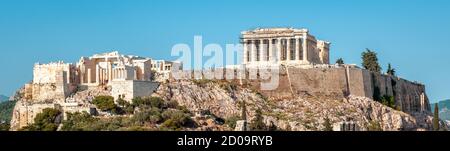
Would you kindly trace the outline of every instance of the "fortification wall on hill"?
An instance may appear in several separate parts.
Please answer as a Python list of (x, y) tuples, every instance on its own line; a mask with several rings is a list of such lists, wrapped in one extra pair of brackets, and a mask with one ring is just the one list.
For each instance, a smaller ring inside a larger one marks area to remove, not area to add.
[[(277, 88), (273, 90), (262, 90), (260, 88), (261, 82), (266, 82), (269, 80), (242, 80), (246, 83), (250, 85), (255, 89), (260, 90), (262, 93), (275, 100), (307, 95), (314, 96), (321, 96), (326, 95), (341, 98), (351, 95), (367, 97), (377, 101), (383, 96), (393, 96), (395, 99), (395, 104), (399, 110), (408, 113), (418, 113), (429, 112), (431, 111), (425, 90), (425, 86), (421, 84), (409, 81), (393, 76), (376, 73), (363, 69), (351, 67), (309, 68), (287, 67), (280, 68), (279, 80), (279, 84)], [(249, 76), (247, 72), (246, 77)]]
[(54, 77), (54, 81), (53, 81), (49, 83), (35, 83), (35, 82), (28, 84), (25, 85), (25, 95), (27, 100), (29, 101), (38, 103), (39, 102), (45, 102), (64, 101), (66, 97), (67, 97), (71, 94), (76, 91), (77, 87), (77, 85), (72, 83), (68, 83), (67, 80), (66, 76), (67, 76), (65, 71), (55, 71)]
[[(343, 98), (349, 95), (362, 96), (378, 101), (384, 96), (393, 96), (395, 99), (395, 105), (397, 109), (407, 113), (431, 113), (428, 97), (426, 96), (425, 85), (403, 79), (393, 76), (376, 73), (350, 65), (341, 66), (333, 65), (305, 65), (303, 66), (282, 66), (279, 68), (278, 81), (278, 85), (275, 89), (267, 90), (261, 89), (261, 83), (268, 83), (272, 79), (261, 80), (258, 76), (264, 74), (253, 67), (246, 68), (245, 71), (240, 68), (236, 67), (217, 69), (225, 72), (218, 72), (225, 77), (234, 77), (234, 81), (244, 85), (247, 85), (271, 98), (275, 100), (287, 99), (291, 99), (295, 97), (307, 95), (312, 96), (321, 96), (325, 95), (339, 98)], [(208, 77), (207, 73), (214, 71), (206, 70), (208, 71), (185, 71), (177, 75), (177, 78), (186, 79), (195, 79)]]

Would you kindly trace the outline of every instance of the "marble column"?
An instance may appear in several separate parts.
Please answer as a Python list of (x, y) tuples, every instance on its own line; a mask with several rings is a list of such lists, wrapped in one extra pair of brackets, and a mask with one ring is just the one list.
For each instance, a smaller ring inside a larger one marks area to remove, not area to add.
[(256, 40), (252, 40), (251, 49), (251, 62), (257, 61), (256, 60), (256, 54), (257, 56), (256, 51)]
[(288, 37), (286, 40), (286, 60), (289, 61), (291, 60), (291, 56), (289, 55), (291, 55), (290, 50), (291, 52), (290, 47), (290, 40)]
[(281, 61), (282, 59), (282, 51), (281, 53), (282, 49), (281, 38), (278, 38), (276, 43), (277, 47), (276, 45), (277, 49), (276, 51), (277, 57), (277, 61)]
[(99, 72), (98, 77), (99, 80), (96, 82), (100, 84), (103, 82), (103, 70), (102, 69), (98, 69)]
[(121, 74), (120, 69), (121, 68), (116, 69), (117, 77), (117, 79), (120, 79), (121, 78)]
[(99, 74), (100, 76), (99, 72), (100, 70), (99, 69), (99, 65), (97, 64), (95, 68), (97, 69), (95, 69), (96, 71), (96, 75), (95, 80), (96, 78), (96, 83), (98, 84), (100, 79), (99, 78)]
[(87, 81), (88, 79), (87, 83), (92, 83), (92, 79), (90, 78), (92, 78), (91, 73), (91, 68), (89, 68), (87, 72)]
[(108, 76), (108, 81), (112, 81), (112, 74), (113, 76), (112, 71), (112, 62), (108, 62), (108, 72), (107, 70)]
[(114, 69), (112, 69), (111, 72), (112, 75), (111, 76), (110, 82), (111, 81), (114, 79), (115, 79), (116, 76), (115, 75), (116, 73)]
[(269, 44), (268, 42), (269, 48), (269, 55), (268, 53), (269, 57), (269, 61), (273, 61), (274, 60), (273, 55), (273, 47), (272, 40), (274, 39), (269, 39)]
[(247, 47), (248, 46), (247, 41), (248, 40), (244, 40), (243, 43), (243, 60), (242, 61), (245, 65), (248, 61), (247, 58), (248, 52), (246, 51), (249, 51)]
[(261, 39), (259, 45), (259, 51), (260, 53), (259, 56), (260, 54), (259, 59), (261, 61), (265, 61), (266, 56), (265, 58), (265, 52), (264, 39)]
[(295, 47), (295, 51), (296, 53), (294, 54), (297, 54), (293, 57), (297, 58), (294, 60), (298, 60), (296, 61), (300, 60), (300, 56), (299, 52), (300, 54), (299, 48), (300, 44), (299, 43), (299, 38), (295, 38), (295, 45), (296, 43)]
[(122, 68), (118, 71), (120, 71), (120, 79), (123, 79), (124, 77), (123, 69)]
[(122, 79), (126, 79), (126, 71), (124, 67), (122, 70)]
[(308, 48), (307, 41), (307, 37), (304, 37), (303, 40), (303, 59), (304, 61), (308, 61)]
[(84, 78), (85, 74), (84, 69), (82, 66), (80, 69), (80, 74), (79, 72), (80, 76), (80, 83), (83, 84), (84, 82)]

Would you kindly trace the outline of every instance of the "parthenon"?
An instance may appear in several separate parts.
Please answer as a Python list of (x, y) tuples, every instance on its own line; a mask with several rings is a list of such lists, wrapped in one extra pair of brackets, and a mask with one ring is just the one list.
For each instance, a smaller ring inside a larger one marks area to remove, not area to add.
[(307, 29), (281, 28), (259, 28), (254, 30), (242, 32), (241, 42), (244, 44), (243, 64), (248, 65), (252, 65), (271, 64), (275, 63), (282, 64), (329, 64), (329, 51), (330, 43), (322, 40), (318, 40), (312, 35), (311, 35)]

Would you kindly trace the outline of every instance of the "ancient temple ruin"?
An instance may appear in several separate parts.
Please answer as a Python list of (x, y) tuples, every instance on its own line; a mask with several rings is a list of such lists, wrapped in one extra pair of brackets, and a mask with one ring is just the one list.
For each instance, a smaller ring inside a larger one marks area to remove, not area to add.
[(77, 67), (79, 71), (80, 79), (80, 84), (85, 85), (103, 85), (110, 84), (111, 81), (120, 81), (129, 80), (146, 81), (150, 81), (151, 77), (151, 68), (152, 66), (150, 58), (146, 58), (142, 57), (129, 55), (129, 56), (122, 55), (117, 52), (106, 53), (102, 54), (97, 54), (90, 57), (82, 57), (78, 63), (77, 62)]
[(248, 65), (252, 65), (271, 64), (275, 63), (282, 64), (329, 64), (329, 53), (330, 43), (322, 40), (318, 40), (312, 35), (311, 35), (307, 29), (281, 28), (258, 28), (258, 29), (242, 32), (241, 42), (243, 43), (244, 47), (243, 60), (243, 64)]
[(116, 98), (122, 97), (130, 101), (133, 97), (149, 96), (156, 87), (155, 77), (159, 81), (163, 81), (169, 78), (172, 66), (175, 66), (181, 70), (182, 66), (180, 62), (173, 62), (161, 60), (152, 60), (151, 58), (129, 55), (123, 55), (116, 51), (107, 53), (96, 54), (90, 57), (81, 57), (78, 63), (74, 64), (61, 62), (57, 62), (46, 64), (35, 64), (33, 72), (33, 82), (26, 87), (29, 93), (28, 98), (34, 101), (59, 100), (64, 101), (68, 96), (76, 91), (102, 86), (111, 88), (111, 95)]

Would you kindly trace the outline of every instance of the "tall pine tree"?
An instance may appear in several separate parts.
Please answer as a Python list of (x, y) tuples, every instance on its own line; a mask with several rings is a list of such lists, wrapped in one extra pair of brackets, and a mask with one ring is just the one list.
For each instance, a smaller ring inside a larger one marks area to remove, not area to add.
[(380, 73), (381, 73), (381, 68), (378, 62), (377, 53), (366, 48), (366, 51), (362, 53), (362, 66), (366, 69), (373, 72)]

